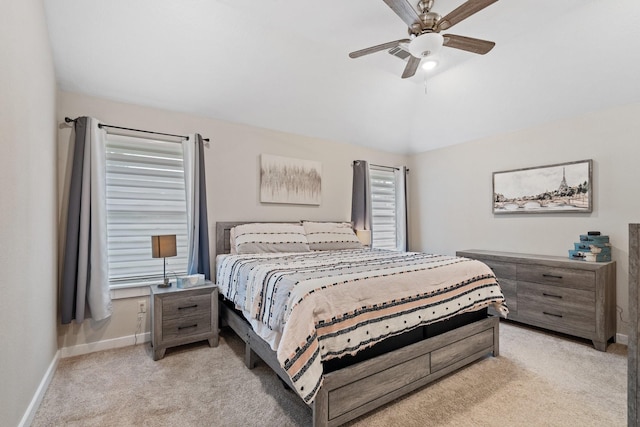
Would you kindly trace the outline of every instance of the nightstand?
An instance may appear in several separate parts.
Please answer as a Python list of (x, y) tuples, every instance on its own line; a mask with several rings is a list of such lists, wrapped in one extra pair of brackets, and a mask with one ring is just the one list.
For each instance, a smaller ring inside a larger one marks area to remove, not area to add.
[(150, 286), (151, 296), (150, 300), (151, 310), (151, 329), (153, 352), (153, 359), (158, 360), (163, 358), (167, 348), (204, 340), (208, 340), (210, 347), (216, 347), (218, 343), (218, 301), (217, 286), (208, 281), (206, 285), (185, 289), (177, 288), (175, 284), (169, 288), (160, 288), (156, 285)]

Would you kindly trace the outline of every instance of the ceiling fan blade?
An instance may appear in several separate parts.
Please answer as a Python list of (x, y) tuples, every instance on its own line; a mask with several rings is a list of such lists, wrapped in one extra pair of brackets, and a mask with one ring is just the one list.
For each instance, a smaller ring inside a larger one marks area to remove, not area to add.
[(437, 25), (437, 31), (449, 29), (456, 24), (499, 0), (469, 0), (442, 18), (440, 20)]
[(416, 23), (420, 23), (420, 19), (416, 10), (405, 0), (383, 0), (409, 27)]
[(401, 43), (407, 43), (411, 41), (408, 39), (401, 39), (394, 41), (385, 43), (349, 53), (349, 58), (356, 58), (373, 53), (384, 50), (393, 48), (397, 46)]
[(402, 75), (402, 79), (408, 78), (414, 76), (418, 67), (420, 63), (420, 59), (413, 56), (410, 56), (407, 64)]
[(487, 53), (495, 46), (495, 42), (451, 34), (443, 34), (444, 40), (443, 45), (449, 47), (463, 50), (482, 55)]

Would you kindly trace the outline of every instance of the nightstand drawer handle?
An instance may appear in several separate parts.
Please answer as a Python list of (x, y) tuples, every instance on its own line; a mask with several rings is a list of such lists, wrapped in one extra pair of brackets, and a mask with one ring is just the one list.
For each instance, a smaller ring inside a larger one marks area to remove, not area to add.
[(552, 313), (544, 312), (543, 310), (543, 314), (556, 317), (561, 318), (564, 316)]
[(564, 277), (562, 276), (555, 275), (549, 274), (542, 274), (543, 277), (559, 279), (561, 279)]
[(194, 328), (195, 328), (199, 325), (195, 324), (192, 324), (194, 325), (184, 326), (179, 326), (178, 329), (179, 330)]
[(193, 308), (197, 308), (199, 306), (196, 304), (193, 305), (181, 307), (178, 307), (178, 310), (189, 309)]
[(560, 299), (564, 298), (560, 295), (558, 295), (548, 294), (543, 292), (543, 296), (547, 297), (551, 297)]

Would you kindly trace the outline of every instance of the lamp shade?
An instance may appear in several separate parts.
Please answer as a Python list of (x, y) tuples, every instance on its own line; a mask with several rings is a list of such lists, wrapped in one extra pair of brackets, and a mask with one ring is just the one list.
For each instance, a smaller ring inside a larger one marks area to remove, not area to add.
[(408, 48), (411, 55), (417, 58), (424, 58), (431, 55), (435, 55), (443, 47), (444, 37), (438, 33), (426, 33), (418, 36), (410, 42)]
[(357, 237), (364, 246), (370, 246), (371, 244), (371, 231), (369, 230), (356, 230), (356, 233)]
[(151, 236), (152, 256), (154, 258), (159, 258), (172, 257), (177, 255), (176, 239), (176, 235), (159, 235), (157, 236)]

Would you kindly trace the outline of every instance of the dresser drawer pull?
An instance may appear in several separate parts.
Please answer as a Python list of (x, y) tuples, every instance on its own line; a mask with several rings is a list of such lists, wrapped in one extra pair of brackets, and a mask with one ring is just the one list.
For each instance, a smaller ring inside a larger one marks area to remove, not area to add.
[(179, 330), (189, 329), (193, 328), (197, 328), (198, 325), (196, 324), (192, 324), (194, 325), (183, 326), (179, 326), (178, 329)]
[(558, 279), (562, 279), (564, 277), (562, 276), (555, 275), (549, 274), (542, 274), (543, 277)]
[(564, 316), (552, 313), (546, 312), (543, 311), (543, 314), (556, 317), (561, 318)]
[(196, 304), (193, 305), (181, 307), (178, 307), (178, 310), (182, 310), (187, 309), (196, 308), (199, 306)]
[(558, 295), (548, 294), (543, 292), (543, 294), (542, 295), (546, 297), (551, 297), (560, 299), (564, 298), (560, 295)]

